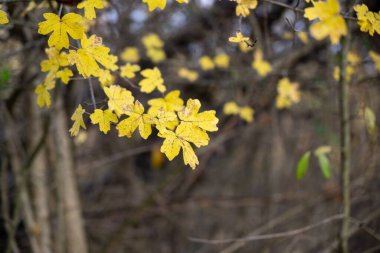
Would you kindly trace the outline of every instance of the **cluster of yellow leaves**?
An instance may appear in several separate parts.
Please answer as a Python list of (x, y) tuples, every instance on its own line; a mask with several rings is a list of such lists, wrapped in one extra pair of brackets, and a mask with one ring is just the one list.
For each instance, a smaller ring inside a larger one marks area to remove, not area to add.
[(321, 40), (327, 37), (329, 37), (332, 43), (335, 44), (339, 43), (341, 37), (347, 35), (347, 27), (344, 18), (340, 14), (340, 8), (338, 0), (327, 0), (326, 2), (320, 1), (316, 2), (312, 1), (313, 7), (306, 8), (305, 11), (304, 17), (310, 20), (314, 20), (318, 19), (318, 22), (316, 22), (310, 26), (310, 31), (312, 36), (318, 40)]
[[(166, 6), (166, 4), (167, 0), (143, 0), (144, 3), (147, 3), (148, 7), (148, 8), (150, 12), (156, 9), (156, 8), (160, 8), (162, 11)], [(183, 3), (188, 4), (189, 2), (189, 0), (175, 0), (179, 3)]]
[(1, 4), (0, 7), (0, 25), (6, 24), (9, 23), (9, 20), (6, 12), (2, 10), (1, 9)]
[(196, 71), (185, 68), (180, 68), (178, 71), (178, 76), (182, 78), (186, 79), (190, 82), (194, 82), (199, 78), (199, 74)]
[(202, 56), (198, 61), (200, 66), (203, 71), (207, 71), (212, 70), (216, 67), (223, 69), (227, 69), (229, 66), (230, 62), (230, 58), (227, 54), (223, 53), (218, 53), (213, 59), (209, 56)]
[(380, 54), (375, 53), (377, 52), (371, 51), (370, 50), (369, 55), (371, 58), (375, 63), (375, 67), (378, 72), (380, 72)]
[(239, 16), (246, 17), (250, 14), (250, 10), (252, 10), (256, 8), (258, 4), (257, 0), (236, 0), (237, 5), (236, 8), (236, 15)]
[(229, 115), (239, 115), (239, 117), (247, 122), (252, 122), (253, 120), (254, 113), (254, 109), (248, 106), (241, 107), (236, 104), (237, 103), (233, 101), (229, 101), (231, 102), (228, 102), (224, 105), (223, 110), (224, 114)]
[[(357, 53), (350, 51), (347, 55), (347, 61), (348, 63), (346, 67), (346, 76), (347, 80), (351, 80), (351, 78), (352, 76), (360, 65), (361, 59), (359, 55)], [(336, 81), (338, 81), (340, 77), (340, 68), (337, 66), (335, 66), (334, 69), (333, 76)]]
[(252, 64), (252, 68), (256, 70), (259, 75), (263, 77), (267, 76), (272, 70), (272, 68), (269, 62), (265, 61), (263, 58), (263, 53), (261, 49), (256, 49), (254, 53), (254, 58)]
[(114, 71), (118, 69), (116, 63), (118, 59), (116, 55), (109, 54), (110, 49), (102, 44), (102, 38), (95, 35), (93, 35), (89, 38), (84, 34), (81, 40), (81, 46), (83, 47), (76, 50), (70, 50), (68, 56), (69, 63), (72, 65), (76, 65), (78, 71), (83, 77), (87, 78), (91, 76), (98, 77), (101, 69), (98, 63), (100, 63), (104, 68), (109, 70)]
[[(208, 144), (209, 140), (208, 132), (218, 131), (217, 125), (218, 121), (215, 115), (215, 111), (209, 111), (199, 112), (201, 105), (198, 99), (189, 99), (184, 107), (184, 102), (180, 97), (180, 91), (176, 90), (169, 93), (164, 97), (148, 100), (150, 107), (146, 113), (143, 105), (137, 100), (135, 100), (130, 91), (122, 87), (115, 85), (103, 88), (108, 99), (108, 110), (97, 109), (90, 115), (91, 123), (99, 125), (99, 130), (106, 134), (111, 130), (111, 123), (115, 124), (120, 138), (124, 136), (131, 138), (133, 134), (137, 129), (142, 138), (146, 139), (152, 134), (152, 127), (156, 127), (158, 131), (158, 136), (165, 139), (160, 149), (170, 160), (177, 156), (182, 148), (184, 163), (194, 169), (199, 163), (198, 159), (193, 149), (192, 144), (198, 147), (204, 146)], [(70, 131), (73, 136), (78, 135), (80, 127), (86, 128), (83, 119), (84, 110), (80, 104), (75, 111), (71, 118), (74, 122)]]
[(289, 78), (283, 78), (279, 81), (277, 89), (278, 94), (276, 100), (276, 107), (280, 109), (289, 108), (294, 104), (298, 103), (300, 100), (300, 93), (298, 89), (298, 83), (290, 82)]
[(359, 5), (359, 4), (353, 7), (356, 12), (358, 20), (358, 25), (360, 26), (360, 30), (363, 32), (367, 32), (372, 36), (373, 36), (375, 32), (379, 34), (380, 34), (380, 12), (378, 13), (373, 12), (369, 11), (367, 6), (364, 4)]
[(166, 54), (164, 50), (164, 43), (157, 34), (151, 33), (149, 33), (142, 38), (142, 42), (146, 49), (146, 54), (153, 63), (159, 63), (165, 60), (166, 58)]

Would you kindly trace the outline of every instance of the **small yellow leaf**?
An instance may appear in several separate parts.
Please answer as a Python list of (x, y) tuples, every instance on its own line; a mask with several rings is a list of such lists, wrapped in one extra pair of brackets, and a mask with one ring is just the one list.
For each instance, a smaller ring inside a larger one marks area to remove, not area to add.
[(61, 80), (64, 84), (68, 84), (68, 83), (70, 79), (70, 77), (74, 76), (73, 75), (73, 72), (69, 69), (68, 68), (64, 68), (64, 69), (59, 71), (56, 73), (56, 77), (61, 79)]
[(190, 82), (193, 82), (197, 80), (199, 76), (197, 72), (186, 68), (180, 68), (178, 72), (178, 76), (182, 78), (186, 79)]
[(84, 7), (84, 13), (86, 18), (90, 20), (95, 19), (96, 17), (96, 15), (95, 8), (100, 9), (104, 9), (103, 0), (86, 0), (84, 1), (79, 3), (77, 6), (78, 9), (83, 9)]
[(208, 56), (203, 56), (199, 59), (199, 63), (202, 69), (202, 70), (207, 71), (211, 70), (215, 68), (215, 65), (212, 59)]
[(132, 64), (128, 63), (127, 64), (121, 67), (120, 66), (121, 73), (119, 74), (123, 77), (130, 79), (135, 77), (136, 75), (135, 73), (141, 70), (140, 66), (136, 64)]
[(94, 113), (91, 114), (90, 117), (92, 124), (99, 124), (99, 129), (105, 134), (109, 133), (111, 121), (113, 123), (117, 123), (118, 121), (117, 117), (112, 111), (107, 109), (108, 110), (95, 109)]
[(126, 114), (129, 115), (130, 111), (130, 107), (133, 106), (134, 100), (134, 98), (129, 90), (126, 89), (117, 85), (112, 85), (109, 87), (104, 87), (104, 91), (108, 98), (109, 98), (108, 102), (108, 106), (109, 110), (113, 111), (118, 115)]
[(44, 84), (40, 84), (35, 88), (35, 92), (37, 95), (37, 103), (40, 108), (44, 107), (45, 104), (47, 108), (49, 108), (51, 104), (51, 98), (50, 94), (48, 90)]
[(165, 8), (166, 4), (166, 0), (143, 0), (143, 2), (148, 4), (148, 7), (150, 12), (157, 8), (160, 8), (161, 10)]
[(9, 20), (6, 12), (0, 9), (0, 25), (6, 24), (9, 23)]
[(141, 86), (141, 91), (146, 93), (150, 93), (157, 89), (162, 93), (166, 91), (166, 87), (164, 85), (164, 81), (161, 75), (161, 74), (160, 70), (156, 67), (152, 69), (146, 69), (142, 71), (141, 70), (141, 75), (145, 78), (139, 82), (139, 86)]
[(259, 49), (257, 49), (254, 54), (254, 59), (252, 63), (252, 68), (254, 68), (260, 76), (264, 77), (268, 75), (272, 70), (272, 68), (269, 62), (265, 61), (263, 58), (263, 52)]
[(186, 107), (182, 110), (178, 112), (178, 115), (181, 121), (188, 123), (189, 123), (202, 129), (206, 131), (208, 131), (213, 132), (218, 130), (217, 124), (219, 120), (218, 119), (215, 115), (217, 113), (213, 110), (206, 111), (199, 113), (199, 110), (201, 106), (200, 100), (196, 99), (189, 99), (187, 102)]
[(242, 33), (240, 32), (236, 32), (236, 36), (235, 37), (231, 36), (229, 39), (230, 42), (235, 43), (248, 42), (250, 40), (249, 37), (244, 37)]
[(227, 54), (223, 53), (219, 53), (221, 54), (217, 54), (214, 58), (214, 62), (216, 66), (223, 69), (227, 69), (229, 66), (230, 58)]
[(71, 117), (71, 120), (74, 121), (74, 122), (70, 130), (69, 131), (72, 137), (73, 136), (77, 136), (81, 127), (85, 129), (86, 129), (86, 126), (83, 120), (83, 115), (85, 112), (85, 111), (80, 104), (78, 106)]
[(163, 98), (158, 98), (149, 100), (148, 103), (151, 106), (149, 110), (149, 113), (157, 114), (159, 110), (175, 112), (173, 111), (179, 111), (183, 109), (184, 108), (184, 104), (183, 100), (179, 97), (180, 95), (180, 91), (178, 90), (174, 90), (169, 93)]
[(121, 55), (121, 59), (126, 62), (135, 63), (139, 61), (140, 59), (139, 52), (137, 48), (135, 47), (126, 47), (123, 51)]

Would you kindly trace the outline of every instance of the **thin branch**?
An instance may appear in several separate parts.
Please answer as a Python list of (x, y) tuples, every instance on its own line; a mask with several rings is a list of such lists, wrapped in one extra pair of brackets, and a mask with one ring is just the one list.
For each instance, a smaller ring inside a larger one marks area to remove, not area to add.
[(90, 90), (91, 98), (94, 109), (95, 110), (97, 109), (95, 97), (94, 92), (92, 81), (91, 77), (90, 79), (88, 79)]
[(342, 214), (339, 214), (332, 216), (325, 219), (318, 223), (309, 225), (301, 228), (283, 232), (269, 234), (252, 236), (240, 238), (219, 239), (211, 240), (199, 238), (189, 237), (188, 239), (191, 241), (200, 243), (211, 244), (224, 244), (234, 242), (241, 242), (252, 241), (272, 239), (287, 237), (294, 236), (303, 233), (334, 221), (340, 220), (345, 216)]

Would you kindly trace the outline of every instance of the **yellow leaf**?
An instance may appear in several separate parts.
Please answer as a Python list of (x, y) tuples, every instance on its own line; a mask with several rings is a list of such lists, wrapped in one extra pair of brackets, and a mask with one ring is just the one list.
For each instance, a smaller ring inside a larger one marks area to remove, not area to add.
[(140, 65), (134, 64), (127, 63), (127, 64), (123, 66), (120, 68), (121, 72), (120, 75), (123, 77), (130, 79), (135, 77), (136, 75), (135, 73), (141, 70)]
[(37, 103), (40, 108), (44, 107), (45, 104), (47, 108), (49, 108), (51, 104), (51, 98), (50, 94), (48, 90), (44, 84), (39, 84), (35, 89), (35, 94), (37, 94)]
[(112, 85), (114, 82), (115, 77), (113, 76), (109, 70), (101, 69), (99, 73), (99, 75), (98, 79), (100, 83), (102, 86), (103, 87)]
[(112, 111), (107, 109), (108, 110), (95, 109), (94, 113), (91, 114), (90, 117), (92, 124), (99, 124), (99, 129), (105, 134), (109, 133), (111, 121), (113, 123), (117, 123), (118, 121), (117, 117)]
[(76, 50), (71, 50), (68, 56), (69, 62), (72, 66), (75, 64), (79, 72), (82, 76), (86, 78), (92, 76), (99, 76), (100, 68), (98, 64), (99, 63), (107, 69), (114, 71), (118, 69), (118, 66), (116, 65), (117, 59), (116, 55), (109, 54), (110, 49), (102, 44), (102, 38), (94, 35), (87, 39), (86, 35), (84, 35), (81, 41), (82, 48)]
[(219, 53), (221, 54), (217, 54), (214, 58), (214, 62), (216, 66), (221, 68), (226, 69), (229, 67), (230, 58), (227, 54), (223, 53)]
[(73, 136), (77, 136), (81, 127), (85, 129), (86, 129), (85, 123), (84, 123), (83, 119), (83, 115), (85, 112), (85, 111), (80, 104), (78, 106), (71, 117), (71, 120), (74, 121), (74, 122), (70, 130), (69, 131), (72, 137)]
[(231, 102), (226, 103), (223, 108), (223, 110), (224, 114), (229, 115), (234, 115), (238, 114), (240, 109), (238, 105), (233, 101), (229, 101)]
[(6, 12), (0, 9), (0, 25), (9, 23), (9, 18), (8, 20), (7, 14)]
[(147, 55), (150, 60), (154, 63), (159, 63), (165, 60), (166, 58), (166, 54), (164, 50), (160, 49), (153, 48), (149, 48), (147, 51)]
[(104, 9), (103, 0), (85, 0), (77, 5), (78, 10), (79, 9), (83, 9), (84, 7), (84, 13), (86, 18), (90, 20), (91, 20), (97, 17), (96, 16), (95, 8), (100, 9)]
[(108, 106), (109, 110), (113, 111), (118, 115), (126, 114), (129, 115), (130, 107), (133, 106), (134, 100), (134, 98), (129, 90), (126, 89), (117, 85), (112, 85), (109, 87), (104, 87), (104, 91), (108, 98), (109, 98), (108, 102)]
[(254, 9), (256, 8), (258, 3), (257, 0), (236, 0), (237, 5), (236, 8), (236, 15), (239, 16), (246, 17), (249, 15), (250, 11), (250, 9)]
[(254, 59), (252, 63), (252, 68), (254, 68), (260, 76), (264, 77), (268, 75), (272, 70), (272, 68), (269, 62), (265, 61), (263, 58), (263, 52), (259, 49), (257, 49), (254, 54)]
[(129, 138), (131, 138), (136, 129), (139, 128), (139, 130), (140, 134), (143, 139), (147, 139), (151, 133), (152, 132), (151, 125), (153, 124), (153, 120), (151, 116), (147, 114), (144, 114), (144, 108), (142, 104), (137, 100), (136, 100), (134, 105), (133, 106), (129, 106), (129, 112), (127, 113), (129, 116), (128, 118), (121, 121), (119, 123), (116, 128), (119, 132), (119, 137), (126, 136)]
[(247, 106), (240, 108), (239, 113), (240, 118), (241, 118), (247, 122), (252, 122), (253, 120), (254, 111), (251, 107)]
[(334, 45), (335, 44), (339, 43), (340, 37), (347, 35), (347, 27), (344, 19), (340, 14), (340, 8), (338, 0), (328, 0), (325, 2), (321, 1), (317, 2), (312, 1), (313, 7), (306, 8), (304, 16), (310, 20), (320, 19), (319, 21), (311, 25), (310, 30), (312, 36), (318, 40), (321, 40), (329, 36), (331, 41)]
[(41, 71), (44, 72), (50, 71), (51, 72), (56, 72), (61, 67), (68, 66), (68, 62), (67, 55), (66, 53), (61, 53), (54, 47), (49, 48), (45, 49), (46, 55), (47, 53), (48, 58), (47, 60), (43, 60), (40, 65), (41, 65)]
[(171, 130), (175, 130), (174, 129), (179, 123), (176, 113), (175, 113), (171, 111), (165, 111), (161, 109), (162, 110), (154, 111), (149, 110), (148, 113), (152, 118), (154, 123), (156, 126), (156, 128), (166, 128)]
[(59, 50), (63, 48), (69, 48), (69, 39), (68, 34), (74, 39), (81, 39), (84, 33), (84, 29), (82, 23), (82, 16), (74, 13), (67, 13), (61, 18), (57, 15), (53, 13), (45, 13), (43, 15), (46, 21), (40, 22), (39, 25), (38, 33), (44, 35), (48, 35), (46, 34), (52, 33), (48, 39), (48, 43), (49, 47), (55, 47)]
[(190, 82), (193, 82), (197, 80), (199, 76), (197, 72), (186, 68), (180, 68), (178, 72), (178, 76), (182, 78), (186, 79)]
[(206, 111), (199, 113), (199, 108), (200, 110), (201, 105), (200, 101), (197, 99), (189, 99), (187, 102), (186, 107), (182, 110), (178, 112), (178, 115), (181, 121), (185, 122), (198, 127), (206, 131), (210, 131), (213, 132), (218, 130), (217, 124), (219, 120), (218, 119), (215, 115), (216, 112), (214, 110)]
[(142, 42), (144, 46), (148, 49), (159, 49), (164, 47), (164, 43), (157, 34), (153, 33), (149, 33), (142, 38)]
[(199, 162), (197, 157), (194, 152), (193, 148), (191, 146), (190, 142), (199, 147), (207, 145), (209, 141), (209, 138), (206, 132), (195, 126), (187, 123), (182, 123), (176, 128), (175, 132), (164, 128), (159, 128), (158, 136), (165, 139), (162, 145), (160, 150), (167, 156), (169, 160), (172, 160), (179, 154), (181, 147), (183, 152), (183, 158), (185, 165), (190, 165), (191, 169), (195, 169)]
[(70, 79), (70, 77), (74, 76), (73, 75), (73, 72), (69, 69), (68, 68), (64, 68), (64, 69), (59, 71), (56, 73), (56, 77), (61, 79), (61, 80), (64, 84), (68, 84), (68, 83)]
[(250, 40), (249, 37), (244, 37), (242, 33), (240, 32), (236, 32), (236, 36), (235, 37), (231, 36), (229, 39), (230, 42), (235, 43), (248, 42)]
[(375, 53), (377, 52), (371, 51), (370, 50), (369, 55), (374, 62), (375, 62), (375, 66), (376, 70), (380, 72), (380, 54)]
[(139, 61), (140, 59), (139, 52), (137, 48), (135, 47), (126, 47), (122, 53), (121, 55), (121, 59), (126, 62), (135, 63)]
[(278, 93), (276, 100), (276, 107), (280, 109), (287, 108), (291, 107), (294, 104), (298, 103), (300, 100), (300, 93), (298, 89), (298, 85), (297, 83), (293, 83), (287, 78), (283, 78), (279, 81), (277, 89)]
[(206, 71), (214, 69), (215, 67), (213, 60), (208, 56), (203, 56), (199, 59), (199, 63), (202, 69), (202, 70)]
[(161, 75), (161, 74), (160, 70), (156, 67), (152, 69), (146, 69), (142, 71), (141, 70), (141, 75), (145, 78), (139, 82), (139, 86), (141, 86), (141, 91), (146, 93), (150, 93), (157, 89), (162, 93), (166, 91), (166, 87), (164, 85), (164, 81)]
[(179, 111), (183, 109), (184, 108), (184, 104), (183, 100), (179, 97), (180, 95), (180, 91), (178, 90), (174, 90), (169, 93), (163, 98), (149, 99), (148, 103), (151, 107), (150, 106), (149, 113), (156, 115), (160, 109), (166, 112), (170, 112)]
[(143, 2), (148, 4), (148, 7), (150, 12), (157, 8), (160, 8), (161, 10), (165, 8), (166, 4), (166, 0), (143, 0)]

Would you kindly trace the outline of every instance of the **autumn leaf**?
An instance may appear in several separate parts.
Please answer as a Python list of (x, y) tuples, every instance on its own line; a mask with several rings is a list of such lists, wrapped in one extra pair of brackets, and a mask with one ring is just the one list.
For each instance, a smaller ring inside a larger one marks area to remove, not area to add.
[(250, 11), (256, 8), (258, 3), (257, 0), (236, 0), (237, 5), (236, 8), (236, 15), (239, 16), (246, 17), (249, 15)]
[(170, 112), (179, 111), (183, 109), (184, 108), (184, 104), (183, 100), (179, 97), (180, 95), (180, 91), (178, 90), (174, 90), (169, 93), (163, 98), (150, 99), (147, 103), (151, 106), (148, 112), (155, 115), (159, 112), (158, 111), (162, 110), (166, 112)]
[(276, 100), (276, 107), (280, 109), (288, 108), (297, 103), (300, 101), (300, 93), (298, 89), (298, 83), (294, 83), (292, 82), (287, 78), (283, 78), (279, 81), (277, 89), (278, 93)]
[(157, 89), (162, 93), (166, 91), (166, 87), (165, 87), (163, 82), (164, 82), (163, 78), (162, 78), (160, 70), (156, 67), (152, 69), (146, 69), (142, 71), (141, 70), (141, 75), (145, 78), (139, 82), (139, 86), (141, 86), (141, 91), (146, 93), (150, 93)]
[(109, 133), (111, 121), (113, 123), (117, 123), (118, 121), (117, 117), (112, 111), (108, 109), (104, 110), (99, 109), (95, 109), (94, 113), (91, 114), (90, 117), (92, 124), (99, 124), (99, 129), (105, 134)]
[(75, 122), (73, 124), (69, 131), (72, 137), (73, 136), (77, 136), (81, 127), (85, 129), (86, 129), (86, 126), (83, 120), (83, 115), (85, 112), (85, 111), (80, 104), (78, 106), (71, 117), (71, 120)]
[(180, 68), (178, 71), (178, 76), (182, 78), (186, 79), (190, 82), (192, 82), (196, 81), (199, 77), (198, 73), (195, 71), (185, 68)]
[(77, 5), (78, 10), (79, 9), (83, 9), (84, 7), (84, 13), (86, 18), (90, 20), (91, 20), (97, 17), (96, 16), (95, 8), (100, 9), (104, 9), (103, 0), (85, 0)]
[(206, 71), (213, 70), (215, 67), (215, 65), (212, 59), (208, 56), (203, 56), (199, 59), (199, 63), (202, 69), (202, 70)]
[(148, 4), (148, 8), (150, 12), (157, 8), (160, 8), (161, 10), (165, 8), (166, 4), (166, 0), (143, 0), (143, 2)]
[(181, 121), (185, 122), (183, 123), (188, 123), (192, 125), (200, 128), (206, 131), (208, 131), (213, 132), (218, 130), (217, 124), (219, 120), (218, 119), (215, 115), (216, 112), (214, 110), (206, 111), (199, 113), (199, 108), (200, 110), (201, 105), (200, 101), (197, 99), (189, 99), (187, 102), (186, 107), (182, 110), (178, 112), (178, 115)]
[(227, 54), (223, 53), (221, 53), (217, 54), (214, 58), (214, 62), (216, 66), (223, 69), (227, 69), (229, 66), (230, 58)]
[(129, 115), (130, 106), (132, 106), (134, 101), (134, 98), (129, 90), (126, 89), (117, 85), (112, 85), (109, 87), (104, 87), (104, 91), (108, 98), (109, 98), (108, 102), (108, 106), (109, 110), (113, 111), (118, 115), (125, 114)]
[(60, 67), (64, 67), (69, 65), (67, 57), (67, 54), (63, 52), (61, 53), (54, 47), (49, 48), (45, 49), (46, 55), (47, 53), (48, 58), (47, 60), (43, 60), (40, 65), (41, 67), (41, 71), (44, 72), (50, 71), (51, 72), (57, 72)]
[(257, 49), (254, 54), (254, 59), (252, 63), (252, 68), (254, 68), (261, 77), (264, 77), (268, 75), (272, 70), (272, 68), (269, 62), (264, 60), (263, 57), (263, 52), (259, 49)]
[(102, 44), (102, 38), (94, 35), (88, 38), (85, 34), (81, 40), (81, 44), (82, 48), (75, 50), (70, 50), (68, 57), (70, 65), (74, 65), (75, 64), (79, 72), (83, 77), (87, 78), (91, 76), (99, 76), (100, 68), (98, 64), (99, 63), (105, 67), (106, 69), (114, 71), (118, 69), (118, 66), (116, 65), (117, 59), (116, 55), (109, 54), (110, 49)]
[(224, 114), (229, 115), (239, 115), (240, 118), (247, 122), (251, 122), (253, 121), (254, 109), (248, 106), (241, 107), (236, 104), (236, 102), (232, 101), (227, 103), (226, 103), (223, 108), (223, 110)]
[(56, 77), (61, 79), (61, 80), (64, 84), (68, 84), (69, 80), (70, 82), (70, 77), (74, 76), (73, 75), (73, 72), (69, 69), (68, 68), (64, 68), (64, 69), (59, 71), (56, 73)]
[(121, 55), (121, 59), (126, 62), (135, 63), (139, 61), (140, 59), (139, 52), (137, 48), (135, 47), (126, 47), (123, 51)]
[(304, 17), (312, 21), (312, 20), (319, 19), (319, 21), (311, 25), (310, 28), (311, 35), (318, 40), (321, 40), (327, 37), (329, 37), (332, 43), (335, 44), (339, 43), (341, 37), (347, 35), (347, 27), (344, 19), (340, 14), (340, 8), (338, 0), (327, 0), (326, 2), (322, 1), (316, 2), (312, 1), (313, 7), (306, 8), (305, 11)]
[(49, 108), (51, 104), (51, 97), (49, 92), (47, 88), (44, 84), (39, 84), (35, 89), (34, 91), (37, 96), (37, 103), (40, 108), (44, 107), (45, 105)]
[(174, 159), (179, 153), (182, 147), (183, 158), (185, 165), (190, 165), (191, 169), (195, 169), (199, 162), (197, 157), (190, 143), (190, 142), (199, 147), (208, 145), (209, 138), (206, 132), (195, 126), (184, 123), (182, 123), (176, 128), (175, 132), (164, 128), (159, 128), (158, 136), (165, 139), (162, 145), (160, 150), (165, 154), (170, 161)]
[(127, 64), (121, 67), (120, 68), (121, 73), (119, 74), (123, 77), (130, 79), (135, 77), (136, 75), (135, 73), (141, 70), (140, 65), (134, 64), (127, 63)]
[(0, 25), (6, 24), (9, 23), (9, 20), (6, 12), (0, 9)]
[(84, 29), (82, 23), (82, 16), (74, 13), (67, 13), (61, 18), (57, 15), (53, 13), (45, 13), (43, 15), (46, 21), (40, 22), (39, 25), (38, 33), (44, 35), (48, 35), (46, 34), (52, 33), (48, 39), (48, 43), (49, 47), (55, 47), (59, 50), (63, 48), (69, 48), (69, 35), (74, 39), (81, 39), (84, 33)]
[(127, 113), (129, 116), (128, 118), (121, 121), (119, 123), (116, 128), (119, 132), (119, 137), (128, 136), (126, 137), (131, 138), (136, 129), (138, 128), (140, 134), (143, 139), (147, 139), (151, 133), (152, 131), (151, 124), (152, 126), (153, 120), (150, 115), (146, 114), (144, 114), (144, 108), (142, 104), (137, 100), (136, 100), (134, 105), (129, 106), (129, 112)]
[(249, 37), (242, 36), (244, 35), (240, 32), (236, 32), (236, 36), (234, 38), (233, 36), (229, 37), (229, 42), (235, 43), (248, 42), (250, 40)]
[(380, 33), (380, 13), (377, 13), (369, 11), (367, 6), (364, 4), (359, 5), (359, 4), (354, 6), (354, 9), (357, 15), (358, 20), (357, 22), (362, 32), (368, 32), (372, 37), (376, 31), (379, 35)]

